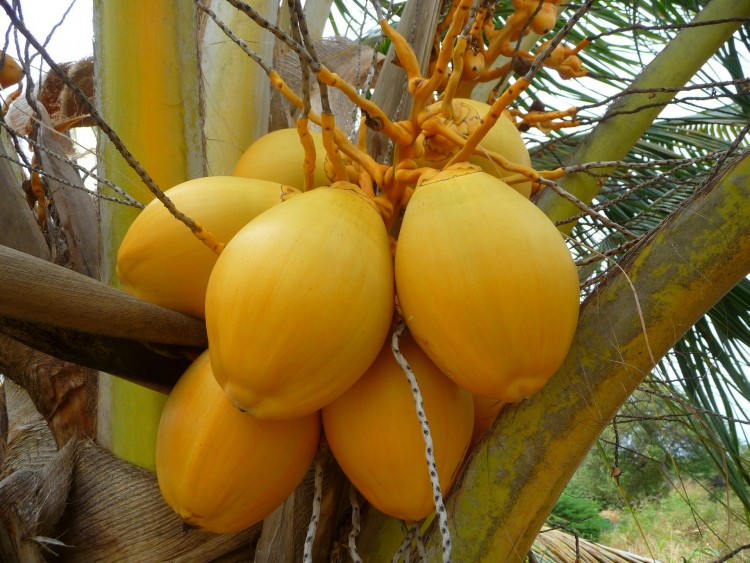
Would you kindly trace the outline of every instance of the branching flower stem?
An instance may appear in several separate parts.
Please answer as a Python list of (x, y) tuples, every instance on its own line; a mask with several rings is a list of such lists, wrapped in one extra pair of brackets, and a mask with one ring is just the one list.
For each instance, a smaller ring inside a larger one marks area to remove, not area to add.
[(248, 4), (239, 0), (226, 0), (234, 7), (244, 13), (259, 25), (270, 32), (296, 52), (299, 56), (304, 57), (310, 68), (320, 81), (329, 86), (336, 87), (373, 119), (377, 122), (382, 132), (399, 144), (410, 144), (413, 139), (413, 135), (400, 125), (392, 122), (378, 106), (369, 100), (359, 95), (355, 88), (350, 85), (335, 73), (331, 72), (326, 66), (315, 60), (307, 50), (282, 30), (264, 18)]
[(465, 145), (449, 160), (448, 165), (458, 162), (466, 161), (487, 133), (495, 124), (500, 117), (503, 111), (529, 87), (533, 78), (542, 66), (544, 61), (556, 46), (560, 43), (570, 30), (590, 8), (594, 0), (586, 0), (582, 5), (570, 18), (559, 32), (549, 41), (547, 45), (535, 58), (526, 74), (520, 78), (500, 95), (491, 106), (489, 111), (482, 119), (482, 124), (467, 138)]

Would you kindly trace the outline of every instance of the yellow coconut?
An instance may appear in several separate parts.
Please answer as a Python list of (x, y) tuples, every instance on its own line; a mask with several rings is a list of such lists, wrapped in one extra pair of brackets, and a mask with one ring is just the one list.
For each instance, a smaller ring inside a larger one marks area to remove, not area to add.
[[(300, 142), (297, 130), (293, 128), (277, 130), (264, 135), (252, 144), (242, 155), (233, 170), (232, 175), (273, 181), (292, 186), (300, 190), (304, 189), (304, 174), (303, 170), (304, 150)], [(326, 174), (325, 167), (326, 156), (321, 133), (310, 131), (315, 146), (316, 156), (316, 167), (314, 175), (314, 187), (329, 185), (331, 181)]]
[[(204, 318), (206, 289), (210, 273), (219, 256), (196, 238), (184, 224), (174, 218), (160, 202), (153, 200), (137, 217), (126, 234), (118, 253), (117, 273), (125, 291), (147, 301), (200, 318)], [(246, 224), (260, 213), (280, 202), (284, 189), (279, 183), (225, 176), (200, 178), (188, 181), (165, 192), (178, 209), (204, 226), (221, 242), (227, 242)]]
[[(528, 151), (519, 132), (505, 111), (484, 138), (479, 147), (499, 154), (514, 163), (530, 167), (531, 161)], [(443, 118), (444, 122), (453, 130), (466, 139), (478, 127), (490, 108), (488, 104), (471, 99), (457, 98), (452, 101), (453, 118), (449, 120)], [(456, 145), (440, 134), (426, 136), (424, 143), (424, 155), (417, 163), (439, 169), (446, 165), (450, 158), (460, 150)], [(478, 156), (472, 156), (467, 161), (479, 166), (486, 172), (499, 178), (505, 178), (516, 173), (505, 170), (491, 160)], [(514, 189), (528, 198), (531, 193), (531, 181), (512, 184)], [(428, 107), (428, 111), (440, 115), (442, 102), (438, 102)]]
[(576, 267), (560, 232), (536, 206), (493, 176), (464, 165), (463, 169), (444, 170), (419, 185), (411, 198), (404, 217), (395, 258), (395, 275), (398, 298), (405, 320), (416, 340), (443, 372), (473, 393), (511, 402), (522, 400), (541, 388), (563, 362), (576, 328), (579, 304), (579, 288)]
[(550, 32), (554, 28), (557, 18), (557, 6), (552, 2), (544, 1), (537, 12), (532, 19), (530, 26), (533, 32), (540, 35), (544, 35)]
[(204, 352), (182, 376), (168, 398), (160, 420), (156, 448), (156, 467), (159, 486), (164, 499), (188, 525), (213, 533), (232, 533), (245, 529), (262, 520), (287, 498), (301, 482), (315, 455), (320, 435), (320, 415), (316, 412), (302, 418), (285, 421), (260, 421), (234, 408), (212, 375), (208, 352)]
[(388, 235), (381, 217), (372, 203), (352, 184), (341, 182), (299, 194), (262, 214), (239, 232), (226, 247), (218, 261), (209, 282), (206, 300), (207, 330), (215, 376), (232, 400), (241, 408), (260, 418), (290, 418), (318, 410), (344, 392), (367, 368), (377, 354), (388, 330), (393, 310), (393, 271)]
[[(323, 422), (326, 439), (341, 468), (366, 499), (381, 512), (406, 520), (419, 521), (434, 511), (434, 501), (425, 453), (425, 444), (408, 380), (392, 354), (389, 338), (377, 358), (364, 375), (347, 392), (323, 409)], [(473, 428), (473, 404), (471, 395), (444, 375), (406, 333), (400, 338), (400, 349), (414, 371), (424, 402), (424, 409), (430, 428), (436, 465), (443, 495), (448, 493), (468, 447)]]
[(23, 77), (25, 73), (23, 69), (15, 59), (4, 52), (0, 51), (0, 60), (2, 60), (2, 66), (0, 66), (0, 87), (5, 88), (19, 83)]

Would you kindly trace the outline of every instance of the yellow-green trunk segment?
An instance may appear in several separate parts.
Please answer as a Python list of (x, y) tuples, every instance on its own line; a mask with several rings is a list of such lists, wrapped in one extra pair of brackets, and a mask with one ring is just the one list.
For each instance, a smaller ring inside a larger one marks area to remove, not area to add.
[(323, 36), (333, 2), (333, 0), (306, 0), (304, 4), (304, 13), (307, 24), (308, 30), (312, 38), (319, 39)]
[[(226, 175), (231, 174), (239, 158), (249, 145), (267, 132), (271, 85), (264, 71), (206, 15), (204, 25), (201, 53), (205, 114), (205, 131), (207, 168), (210, 175)], [(268, 64), (272, 66), (274, 41), (271, 34), (224, 0), (212, 0), (208, 5), (225, 24)], [(255, 0), (252, 4), (254, 9), (270, 22), (276, 23), (279, 2)]]
[[(635, 93), (624, 95), (612, 104), (598, 125), (577, 148), (566, 164), (570, 166), (592, 162), (620, 160), (624, 158), (663, 109), (674, 97), (677, 91)], [(630, 86), (630, 90), (667, 89), (679, 89), (697, 72), (740, 26), (740, 21), (730, 21), (726, 23), (685, 28), (659, 53)], [(597, 176), (583, 173), (574, 174), (564, 178), (559, 182), (562, 187), (588, 205), (601, 189), (602, 175), (608, 174), (612, 170), (596, 169)], [(713, 0), (694, 18), (693, 23), (714, 21), (729, 18), (750, 18), (750, 2), (738, 2), (734, 0)], [(536, 204), (555, 222), (580, 214), (580, 209), (550, 190), (544, 190)], [(575, 222), (560, 226), (561, 230), (568, 233), (573, 229)]]
[[(622, 404), (669, 349), (715, 303), (750, 272), (750, 155), (746, 155), (710, 189), (702, 189), (681, 211), (669, 220), (613, 271), (610, 278), (583, 304), (577, 334), (563, 366), (540, 392), (522, 404), (506, 407), (492, 431), (478, 448), (447, 501), (455, 561), (522, 561), (562, 490), (598, 436)], [(359, 544), (360, 553), (367, 562), (389, 561), (403, 537), (397, 522), (372, 511), (364, 523)], [(427, 533), (428, 560), (439, 560), (441, 548), (439, 532), (433, 528)]]
[[(155, 0), (148, 2), (133, 2), (129, 0), (95, 0), (94, 14), (97, 103), (104, 118), (163, 191), (190, 178), (203, 175), (202, 116), (199, 94), (200, 80), (197, 41), (197, 21), (193, 2), (177, 0)], [(141, 466), (153, 469), (155, 432), (166, 396), (106, 374), (101, 374), (98, 410), (98, 440), (115, 454)], [(118, 286), (115, 270), (117, 250), (130, 224), (138, 213), (137, 209), (100, 200), (102, 243), (102, 278), (111, 285)], [(100, 134), (98, 152), (100, 174), (112, 181), (144, 204), (153, 198), (135, 173), (106, 138)]]

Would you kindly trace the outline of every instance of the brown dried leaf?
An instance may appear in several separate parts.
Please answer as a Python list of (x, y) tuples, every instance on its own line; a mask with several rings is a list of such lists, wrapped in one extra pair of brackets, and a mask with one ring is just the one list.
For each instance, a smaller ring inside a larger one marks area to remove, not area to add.
[(71, 495), (69, 508), (65, 515), (66, 532), (60, 539), (75, 548), (63, 554), (62, 561), (110, 561), (114, 560), (151, 561), (183, 560), (188, 561), (210, 561), (247, 546), (246, 558), (251, 559), (252, 548), (260, 532), (260, 525), (236, 534), (220, 535), (210, 534), (186, 527), (177, 514), (162, 500), (155, 475), (141, 468), (119, 459), (90, 441), (84, 441), (79, 444), (79, 453), (76, 460), (74, 488)]
[(9, 421), (8, 446), (0, 474), (0, 556), (3, 561), (43, 561), (40, 546), (42, 538), (55, 535), (55, 528), (66, 505), (71, 484), (76, 442), (73, 438), (61, 450), (57, 451), (48, 428), (34, 408), (25, 392), (21, 388), (6, 380), (3, 384), (9, 403)]
[(59, 447), (65, 444), (75, 435), (95, 435), (96, 372), (71, 363), (63, 361), (30, 348), (0, 333), (0, 370), (8, 378), (25, 389), (31, 397), (35, 408), (47, 422)]
[[(37, 98), (45, 108), (50, 117), (53, 127), (60, 131), (65, 131), (70, 127), (81, 126), (91, 126), (95, 124), (89, 117), (75, 93), (54, 73), (47, 73), (38, 88)], [(86, 95), (90, 99), (94, 99), (94, 65), (93, 56), (77, 61), (58, 64), (71, 79)], [(25, 135), (30, 136), (33, 130), (35, 112), (24, 95), (15, 100), (9, 109), (5, 119), (11, 128)], [(72, 145), (68, 144), (65, 149), (72, 151)]]

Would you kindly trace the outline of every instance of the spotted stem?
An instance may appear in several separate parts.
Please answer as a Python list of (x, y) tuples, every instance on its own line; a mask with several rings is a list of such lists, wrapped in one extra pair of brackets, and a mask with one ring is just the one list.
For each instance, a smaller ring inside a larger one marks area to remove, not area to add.
[(433, 495), (442, 541), (442, 558), (444, 563), (449, 563), (451, 559), (451, 539), (448, 524), (448, 519), (439, 480), (434, 453), (434, 448), (429, 426), (425, 412), (423, 398), (416, 378), (412, 369), (402, 354), (399, 347), (399, 340), (406, 327), (402, 319), (398, 324), (392, 336), (392, 351), (396, 360), (406, 375), (415, 401), (417, 416), (420, 423), (425, 444), (425, 453), (433, 491)]

